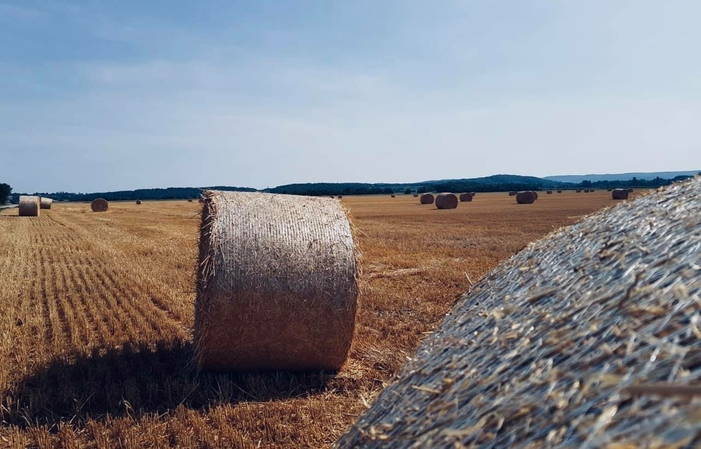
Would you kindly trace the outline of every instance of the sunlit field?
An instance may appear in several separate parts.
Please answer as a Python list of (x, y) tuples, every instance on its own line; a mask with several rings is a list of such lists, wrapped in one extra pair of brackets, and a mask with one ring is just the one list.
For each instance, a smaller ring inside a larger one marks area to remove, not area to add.
[(57, 447), (137, 448), (170, 446), (189, 447), (327, 447), (345, 432), (400, 370), (422, 339), (436, 327), (456, 299), (487, 272), (534, 240), (615, 202), (605, 190), (592, 193), (541, 194), (534, 205), (519, 205), (505, 193), (478, 194), (472, 203), (460, 203), (456, 210), (438, 210), (410, 195), (371, 197), (344, 197), (341, 201), (350, 211), (362, 257), (361, 292), (356, 334), (349, 360), (339, 373), (217, 375), (197, 372), (191, 361), (199, 212), (198, 202), (111, 203), (107, 213), (92, 213), (88, 203), (58, 203), (38, 218), (17, 217), (16, 208), (0, 212), (0, 448)]

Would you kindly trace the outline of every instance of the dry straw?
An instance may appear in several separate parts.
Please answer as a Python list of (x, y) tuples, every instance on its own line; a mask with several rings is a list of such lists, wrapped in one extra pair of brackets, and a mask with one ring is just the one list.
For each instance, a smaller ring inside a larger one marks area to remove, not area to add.
[(41, 197), (40, 200), (40, 209), (51, 209), (52, 204), (53, 200), (51, 198)]
[(439, 194), (436, 198), (435, 202), (437, 209), (453, 209), (457, 208), (458, 204), (458, 199), (456, 195), (452, 194)]
[(96, 198), (98, 199), (93, 200), (91, 204), (91, 208), (93, 212), (104, 212), (108, 210), (108, 203), (105, 199), (101, 198)]
[(628, 199), (628, 195), (629, 195), (628, 191), (625, 189), (616, 189), (612, 190), (612, 199), (617, 200), (624, 200)]
[(522, 191), (522, 192), (518, 192), (516, 196), (516, 200), (517, 204), (533, 204), (535, 201), (537, 197), (534, 191)]
[(341, 448), (362, 447), (587, 448), (697, 448), (701, 440), (701, 338), (699, 306), (701, 298), (701, 179), (696, 179), (603, 211), (531, 245), (489, 274), (458, 301), (437, 331), (427, 338), (395, 384), (384, 391), (368, 411), (336, 446)]
[(434, 202), (434, 196), (431, 194), (427, 193), (420, 196), (420, 203), (423, 204), (433, 204)]
[(473, 196), (472, 193), (464, 193), (459, 196), (460, 203), (461, 202), (470, 202), (473, 200)]
[(19, 198), (19, 216), (37, 217), (40, 216), (40, 205), (41, 199), (37, 196), (27, 196), (21, 195)]
[(317, 370), (338, 370), (346, 360), (354, 332), (358, 288), (356, 252), (350, 224), (345, 211), (338, 201), (322, 198), (253, 193), (207, 191), (202, 212), (194, 337), (196, 361), (202, 370), (240, 371), (260, 369), (304, 371)]

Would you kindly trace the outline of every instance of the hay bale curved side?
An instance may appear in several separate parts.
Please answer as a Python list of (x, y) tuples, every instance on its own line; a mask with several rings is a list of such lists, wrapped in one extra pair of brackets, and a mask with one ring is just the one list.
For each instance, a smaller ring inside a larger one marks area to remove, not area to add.
[[(142, 204), (142, 200), (138, 199), (136, 201), (136, 205), (140, 205)], [(187, 200), (190, 201), (191, 203), (191, 200)]]
[(601, 212), (532, 244), (486, 276), (458, 301), (437, 331), (427, 338), (395, 384), (386, 390), (335, 447), (514, 447), (688, 447), (701, 435), (701, 404), (688, 399), (701, 383), (701, 339), (697, 330), (701, 277), (701, 179), (696, 179)]
[(40, 200), (40, 209), (51, 209), (52, 204), (53, 200), (51, 198), (41, 197)]
[(29, 196), (21, 195), (19, 198), (19, 205), (18, 210), (19, 216), (37, 217), (40, 216), (40, 197), (36, 196)]
[(531, 191), (535, 197), (535, 200), (538, 200), (538, 192), (536, 191)]
[(473, 199), (473, 195), (470, 193), (462, 193), (459, 198), (460, 202), (471, 202)]
[(625, 189), (613, 189), (612, 192), (612, 199), (617, 200), (624, 200), (628, 199), (629, 194), (627, 190)]
[(255, 193), (208, 191), (206, 195), (202, 213), (194, 336), (196, 361), (201, 369), (232, 371), (264, 369), (304, 371), (315, 370), (338, 370), (346, 360), (354, 332), (358, 290), (356, 253), (350, 223), (339, 201), (322, 198)]
[(435, 199), (433, 195), (428, 193), (421, 195), (420, 199), (420, 203), (423, 204), (433, 204)]
[(101, 198), (97, 198), (91, 202), (91, 210), (94, 212), (103, 212), (107, 211), (109, 207), (109, 203), (105, 199)]
[(531, 191), (521, 191), (523, 192), (518, 192), (516, 196), (516, 200), (517, 204), (533, 204), (537, 198), (535, 192)]
[(453, 209), (457, 208), (458, 204), (458, 199), (456, 195), (452, 194), (440, 194), (436, 196), (435, 204), (438, 209)]

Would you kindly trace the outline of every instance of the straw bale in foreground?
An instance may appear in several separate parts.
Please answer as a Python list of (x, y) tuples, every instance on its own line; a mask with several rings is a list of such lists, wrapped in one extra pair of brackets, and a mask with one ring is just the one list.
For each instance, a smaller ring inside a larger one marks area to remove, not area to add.
[(307, 371), (340, 369), (346, 359), (354, 332), (357, 291), (357, 269), (356, 254), (350, 223), (339, 201), (322, 198), (255, 193), (208, 191), (206, 195), (202, 213), (199, 262), (195, 311), (195, 357), (200, 368), (227, 371), (240, 371), (260, 369)]
[(701, 439), (701, 337), (699, 318), (701, 283), (701, 179), (696, 179), (606, 210), (532, 244), (486, 276), (458, 301), (438, 330), (427, 338), (394, 385), (383, 391), (373, 405), (335, 446), (341, 448), (473, 447), (478, 448), (675, 448), (698, 447)]

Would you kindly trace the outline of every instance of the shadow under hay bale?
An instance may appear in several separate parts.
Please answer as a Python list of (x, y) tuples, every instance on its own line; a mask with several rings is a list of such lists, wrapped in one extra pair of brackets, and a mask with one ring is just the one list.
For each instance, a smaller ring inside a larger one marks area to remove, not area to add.
[(437, 209), (453, 209), (457, 208), (458, 204), (458, 199), (456, 195), (452, 194), (439, 194), (436, 198), (435, 203)]
[(435, 199), (433, 195), (428, 193), (421, 195), (420, 199), (420, 203), (423, 204), (433, 204)]
[(460, 202), (471, 202), (473, 199), (473, 195), (470, 193), (462, 193), (459, 198)]
[(19, 205), (18, 210), (19, 216), (36, 217), (40, 216), (40, 197), (36, 196), (29, 196), (21, 195), (19, 198)]
[(365, 447), (466, 447), (489, 448), (563, 447), (697, 447), (701, 441), (701, 404), (690, 396), (701, 394), (701, 333), (698, 328), (701, 284), (701, 179), (695, 179), (601, 212), (530, 245), (489, 274), (458, 301), (437, 332), (427, 337), (396, 383), (388, 388), (337, 444), (336, 448)]
[(516, 200), (517, 204), (533, 204), (537, 198), (535, 192), (531, 191), (521, 191), (523, 192), (518, 192), (516, 196)]
[(625, 189), (615, 189), (613, 190), (612, 191), (612, 199), (617, 200), (624, 200), (628, 199), (629, 194), (627, 190)]
[(94, 212), (106, 212), (108, 209), (109, 205), (107, 201), (105, 199), (101, 198), (96, 198), (98, 199), (93, 200), (91, 204), (91, 210)]
[(51, 198), (41, 197), (40, 200), (40, 209), (51, 209), (51, 208), (53, 201)]
[(284, 370), (303, 371), (338, 370), (346, 360), (354, 332), (358, 289), (356, 253), (350, 223), (340, 202), (322, 198), (255, 193), (208, 191), (202, 213), (194, 337), (198, 367), (207, 370), (236, 371), (257, 370)]

